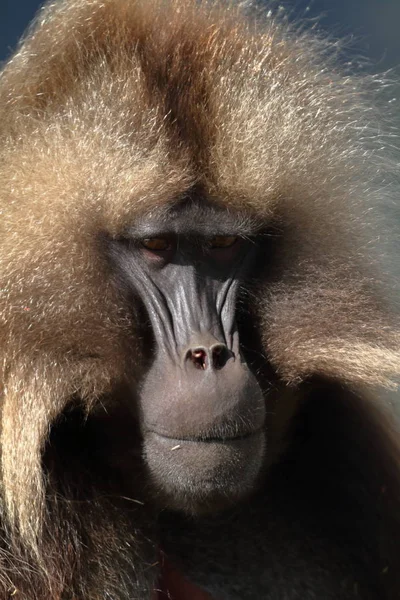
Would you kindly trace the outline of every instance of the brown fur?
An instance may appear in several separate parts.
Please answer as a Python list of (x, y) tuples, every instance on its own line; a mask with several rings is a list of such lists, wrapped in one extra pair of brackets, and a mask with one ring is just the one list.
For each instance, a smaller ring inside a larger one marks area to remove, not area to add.
[(400, 369), (399, 332), (387, 301), (377, 253), (372, 246), (371, 208), (380, 197), (391, 196), (392, 169), (383, 134), (373, 128), (377, 115), (367, 102), (373, 79), (349, 76), (336, 66), (333, 49), (326, 42), (267, 18), (257, 23), (234, 6), (196, 6), (195, 0), (131, 0), (65, 0), (46, 6), (14, 57), (5, 65), (0, 78), (0, 257), (2, 398), (1, 463), (3, 539), (0, 560), (0, 596), (34, 600), (111, 599), (147, 598), (153, 585), (155, 552), (151, 539), (152, 514), (129, 500), (123, 480), (105, 484), (100, 473), (89, 474), (83, 497), (68, 479), (68, 468), (53, 480), (51, 467), (43, 468), (43, 453), (48, 443), (50, 426), (72, 402), (80, 404), (89, 415), (102, 403), (118, 404), (118, 391), (136, 363), (137, 379), (141, 376), (140, 342), (135, 339), (132, 317), (114, 288), (102, 250), (102, 235), (119, 236), (136, 218), (163, 204), (170, 204), (195, 187), (216, 203), (259, 216), (279, 234), (279, 248), (254, 296), (254, 309), (262, 326), (263, 350), (283, 386), (297, 387), (311, 378), (337, 381), (357, 397), (372, 423), (370, 447), (379, 446), (379, 467), (386, 495), (383, 504), (381, 571), (390, 563), (389, 582), (381, 598), (399, 598), (400, 584), (393, 573), (399, 532), (399, 460), (398, 426), (376, 392), (377, 386), (391, 387)]

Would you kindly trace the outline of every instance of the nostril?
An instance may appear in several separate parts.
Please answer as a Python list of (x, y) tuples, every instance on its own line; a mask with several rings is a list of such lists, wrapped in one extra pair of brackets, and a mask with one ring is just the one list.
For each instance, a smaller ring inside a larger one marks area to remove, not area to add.
[(187, 358), (190, 359), (196, 368), (204, 370), (207, 368), (207, 351), (203, 348), (198, 348), (191, 350), (189, 350), (187, 354)]
[(224, 344), (219, 344), (211, 347), (212, 357), (212, 363), (214, 368), (218, 370), (223, 368), (229, 359), (233, 355)]
[(228, 361), (234, 354), (223, 344), (218, 343), (209, 348), (203, 347), (198, 347), (188, 350), (186, 354), (186, 360), (191, 362), (197, 369), (206, 370), (211, 368), (217, 370), (222, 369)]

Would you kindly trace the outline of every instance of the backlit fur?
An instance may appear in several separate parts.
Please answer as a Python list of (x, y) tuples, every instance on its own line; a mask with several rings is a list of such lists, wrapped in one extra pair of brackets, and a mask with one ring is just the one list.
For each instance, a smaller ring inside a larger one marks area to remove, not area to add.
[[(45, 6), (17, 52), (4, 67), (0, 79), (0, 332), (2, 413), (1, 420), (1, 507), (0, 596), (29, 600), (84, 600), (149, 598), (154, 582), (157, 552), (152, 541), (152, 513), (131, 502), (104, 497), (93, 482), (92, 498), (66, 502), (41, 462), (52, 425), (71, 402), (78, 402), (89, 415), (100, 402), (115, 401), (115, 391), (137, 360), (138, 380), (142, 363), (131, 314), (115, 290), (102, 246), (104, 236), (120, 236), (135, 219), (156, 207), (173, 202), (195, 186), (216, 203), (257, 216), (279, 233), (279, 248), (263, 286), (254, 293), (254, 309), (262, 325), (264, 352), (282, 383), (293, 389), (311, 378), (336, 381), (353, 392), (370, 416), (390, 477), (383, 473), (391, 531), (399, 532), (399, 429), (377, 392), (378, 387), (393, 387), (400, 365), (398, 326), (387, 301), (388, 289), (373, 238), (378, 236), (373, 206), (380, 200), (394, 197), (393, 159), (370, 98), (376, 85), (373, 78), (352, 76), (336, 64), (335, 45), (269, 17), (256, 18), (234, 5), (199, 5), (193, 0), (64, 0)], [(386, 597), (397, 598), (400, 588), (393, 582)]]

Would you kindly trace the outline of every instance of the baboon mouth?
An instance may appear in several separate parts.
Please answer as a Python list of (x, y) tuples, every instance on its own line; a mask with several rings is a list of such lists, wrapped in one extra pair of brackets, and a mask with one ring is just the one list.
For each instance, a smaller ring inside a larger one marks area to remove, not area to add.
[(180, 435), (178, 436), (172, 436), (157, 431), (151, 430), (148, 432), (163, 439), (168, 440), (178, 446), (181, 444), (190, 443), (196, 443), (213, 444), (211, 443), (221, 444), (241, 441), (252, 437), (262, 432), (262, 428), (258, 428), (258, 429), (234, 435), (231, 434), (227, 435), (221, 434), (216, 436), (215, 432), (209, 434), (204, 434), (195, 436), (191, 435), (185, 436)]
[(145, 464), (149, 478), (157, 492), (163, 506), (175, 510), (199, 514), (232, 505), (252, 492), (255, 488), (264, 463), (265, 451), (265, 432), (261, 429), (256, 432), (247, 432), (239, 436), (229, 437), (216, 436), (183, 438), (169, 437), (152, 432), (146, 435), (143, 448)]

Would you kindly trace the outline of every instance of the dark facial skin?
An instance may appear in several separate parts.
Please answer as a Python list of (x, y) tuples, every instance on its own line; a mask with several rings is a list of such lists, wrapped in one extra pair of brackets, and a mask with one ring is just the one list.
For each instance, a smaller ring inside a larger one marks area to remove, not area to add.
[(144, 458), (150, 481), (164, 505), (197, 513), (235, 502), (253, 489), (263, 463), (265, 440), (265, 403), (259, 384), (248, 366), (241, 350), (237, 320), (237, 298), (240, 284), (250, 275), (258, 247), (248, 239), (255, 225), (230, 213), (192, 203), (144, 218), (129, 231), (123, 241), (113, 242), (113, 254), (128, 289), (139, 297), (148, 314), (155, 342), (155, 355), (140, 389), (139, 406)]

